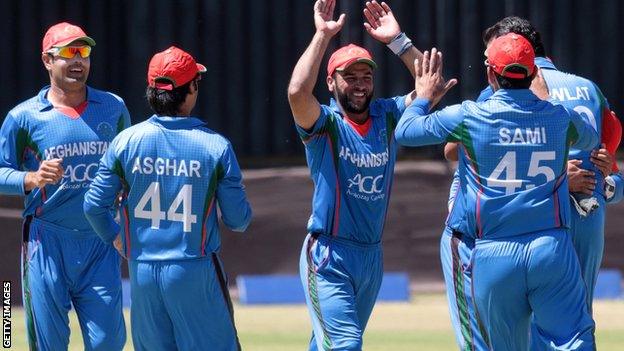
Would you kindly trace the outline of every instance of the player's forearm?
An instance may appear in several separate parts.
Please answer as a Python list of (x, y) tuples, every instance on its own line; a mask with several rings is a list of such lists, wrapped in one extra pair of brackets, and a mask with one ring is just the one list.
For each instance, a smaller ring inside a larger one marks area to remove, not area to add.
[(107, 207), (102, 207), (95, 204), (90, 200), (87, 200), (85, 195), (85, 201), (83, 204), (83, 209), (85, 216), (96, 233), (105, 243), (112, 243), (120, 230), (120, 226), (115, 221), (111, 213), (111, 208)]
[(295, 67), (289, 84), (288, 91), (289, 98), (304, 94), (312, 95), (317, 79), (321, 62), (328, 45), (331, 37), (321, 32), (316, 32), (311, 42), (298, 61)]
[(430, 144), (434, 144), (436, 142), (429, 142), (424, 126), (427, 112), (429, 111), (430, 102), (423, 99), (417, 99), (406, 109), (398, 123), (395, 130), (395, 138), (398, 143), (405, 146), (418, 146)]
[(413, 78), (415, 78), (415, 71), (414, 62), (416, 58), (421, 59), (422, 57), (422, 52), (421, 52), (414, 46), (412, 46), (408, 49), (401, 55), (399, 57), (403, 63), (409, 71)]
[(245, 195), (243, 187), (241, 185), (240, 188), (232, 188), (226, 191), (222, 189), (218, 191), (217, 198), (222, 215), (221, 220), (231, 231), (244, 232), (250, 224), (252, 217), (252, 209)]
[(0, 194), (11, 195), (24, 195), (27, 190), (25, 186), (25, 179), (27, 172), (21, 171), (16, 170), (9, 167), (0, 167)]

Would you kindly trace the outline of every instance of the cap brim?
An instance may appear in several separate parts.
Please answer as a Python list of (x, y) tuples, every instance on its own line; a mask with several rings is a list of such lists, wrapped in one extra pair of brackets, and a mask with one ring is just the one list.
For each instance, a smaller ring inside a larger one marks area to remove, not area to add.
[(198, 73), (205, 73), (207, 70), (207, 68), (203, 65), (199, 63), (196, 63), (198, 71)]
[(91, 37), (85, 36), (80, 36), (82, 37), (69, 38), (63, 41), (57, 43), (52, 46), (55, 47), (61, 47), (66, 46), (73, 43), (77, 41), (82, 41), (86, 42), (89, 46), (95, 46), (96, 42)]
[(372, 69), (376, 69), (377, 67), (376, 63), (373, 60), (365, 58), (354, 58), (346, 63), (341, 67), (336, 68), (335, 70), (338, 71), (342, 71), (346, 69), (350, 66), (357, 63), (365, 63), (369, 65)]

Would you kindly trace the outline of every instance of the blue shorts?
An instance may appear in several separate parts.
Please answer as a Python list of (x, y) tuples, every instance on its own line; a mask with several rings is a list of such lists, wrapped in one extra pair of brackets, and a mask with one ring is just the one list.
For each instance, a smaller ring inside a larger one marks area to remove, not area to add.
[(581, 277), (578, 260), (567, 231), (562, 229), (556, 229), (496, 240), (477, 240), (472, 256), (472, 283), (477, 317), (485, 327), (484, 336), (489, 342), (490, 347), (495, 350), (528, 350), (529, 328), (532, 315), (536, 328), (530, 338), (538, 338), (545, 344), (558, 350), (594, 350), (595, 346), (593, 333), (595, 325), (587, 309), (585, 286)]
[(207, 257), (190, 260), (168, 261), (129, 261), (129, 270), (131, 282), (131, 320), (133, 344), (136, 351), (201, 350), (241, 350), (235, 328), (231, 301), (227, 288), (227, 282), (218, 256), (214, 253)]
[(67, 350), (70, 332), (68, 314), (73, 304), (77, 314), (83, 337), (85, 350), (100, 350), (107, 351), (122, 350), (126, 340), (126, 331), (123, 317), (120, 263), (120, 257), (112, 245), (105, 245), (95, 233), (85, 233), (73, 231), (30, 217), (26, 217), (23, 228), (22, 267), (22, 288), (26, 320), (26, 328), (30, 349), (45, 350)]
[(381, 243), (363, 244), (324, 235), (309, 235), (304, 242), (300, 258), (300, 274), (305, 293), (306, 301), (313, 326), (313, 331), (309, 350), (362, 350), (362, 336), (376, 300), (383, 277), (383, 259)]

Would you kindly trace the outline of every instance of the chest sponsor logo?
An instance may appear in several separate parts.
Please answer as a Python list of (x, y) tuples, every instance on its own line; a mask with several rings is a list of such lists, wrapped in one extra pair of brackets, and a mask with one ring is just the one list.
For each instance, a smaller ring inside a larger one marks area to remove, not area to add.
[(370, 168), (377, 167), (385, 166), (388, 162), (389, 158), (389, 152), (386, 146), (385, 152), (377, 153), (357, 153), (344, 146), (341, 146), (339, 157), (344, 160), (350, 162), (354, 165), (358, 167)]
[(385, 198), (384, 187), (384, 174), (373, 176), (364, 176), (360, 174), (356, 174), (356, 175), (347, 180), (347, 189), (346, 194), (355, 198), (366, 201), (373, 201), (382, 200)]
[[(107, 150), (110, 143), (105, 141), (89, 141), (85, 142), (78, 142), (65, 144), (54, 146), (44, 150), (44, 159), (63, 158), (63, 166), (65, 170), (63, 177), (62, 189), (73, 189), (86, 188), (95, 177), (99, 166), (99, 162), (95, 162), (87, 163), (85, 159), (89, 156), (97, 156), (101, 157)], [(68, 158), (75, 158), (71, 160)]]
[(62, 187), (66, 189), (71, 189), (84, 188), (88, 187), (90, 183), (96, 176), (99, 165), (96, 161), (95, 163), (85, 164), (86, 163), (78, 164), (70, 164), (65, 167), (65, 172), (63, 177), (64, 183)]

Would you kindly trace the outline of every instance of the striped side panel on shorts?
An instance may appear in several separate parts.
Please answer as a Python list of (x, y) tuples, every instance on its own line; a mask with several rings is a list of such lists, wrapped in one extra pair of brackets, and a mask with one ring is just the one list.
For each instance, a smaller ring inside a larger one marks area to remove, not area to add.
[(316, 241), (315, 237), (311, 236), (308, 240), (306, 252), (307, 250), (307, 285), (308, 291), (313, 308), (322, 330), (323, 335), (322, 336), (323, 341), (322, 346), (324, 350), (328, 351), (332, 349), (332, 343), (327, 332), (325, 323), (323, 319), (319, 300), (315, 265), (312, 259), (311, 252), (311, 248)]
[(29, 267), (29, 255), (28, 250), (30, 230), (30, 225), (32, 218), (31, 216), (27, 216), (23, 224), (22, 231), (22, 279), (23, 299), (26, 321), (26, 332), (30, 351), (36, 351), (39, 349), (36, 334), (35, 319), (32, 303), (32, 298), (30, 288), (28, 271)]
[(233, 305), (232, 303), (224, 273), (223, 273), (220, 261), (216, 253), (213, 252), (211, 255), (212, 260), (219, 282), (220, 287), (222, 291), (223, 296), (228, 308), (231, 319), (232, 326), (234, 330), (237, 346), (237, 350), (241, 351), (241, 347), (234, 319)]
[[(482, 338), (484, 342), (488, 347), (488, 349), (491, 349), (491, 347), (488, 334), (486, 329), (479, 314), (479, 313), (475, 300), (474, 285), (475, 287), (475, 279), (473, 275), (473, 280), (471, 286), (470, 285), (471, 290), (471, 294), (473, 302), (475, 316), (479, 331), (480, 331), (480, 335)], [(474, 270), (474, 260), (472, 264)], [(475, 251), (473, 251), (473, 257), (474, 259), (474, 255)]]
[(452, 258), (453, 280), (454, 290), (456, 299), (456, 303), (458, 311), (458, 319), (460, 323), (460, 328), (464, 341), (464, 351), (474, 351), (475, 347), (473, 339), (472, 330), (470, 324), (470, 316), (468, 312), (468, 304), (465, 293), (465, 283), (463, 275), (462, 265), (459, 253), (459, 248), (458, 248), (460, 240), (454, 234), (452, 237), (450, 242), (451, 246)]

